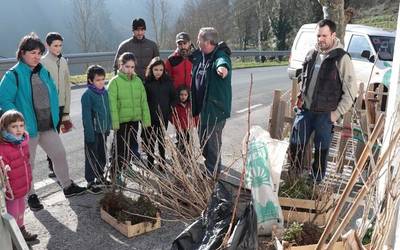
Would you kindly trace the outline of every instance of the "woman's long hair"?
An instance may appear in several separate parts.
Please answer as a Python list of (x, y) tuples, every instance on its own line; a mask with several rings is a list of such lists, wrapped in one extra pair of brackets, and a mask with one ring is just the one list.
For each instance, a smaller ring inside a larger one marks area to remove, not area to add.
[(146, 67), (145, 80), (146, 82), (150, 82), (156, 80), (154, 75), (153, 73), (153, 69), (155, 66), (162, 65), (163, 67), (163, 73), (160, 78), (160, 79), (158, 80), (163, 81), (169, 80), (169, 78), (167, 74), (166, 75), (165, 65), (164, 61), (159, 57), (154, 57), (150, 62), (147, 68)]

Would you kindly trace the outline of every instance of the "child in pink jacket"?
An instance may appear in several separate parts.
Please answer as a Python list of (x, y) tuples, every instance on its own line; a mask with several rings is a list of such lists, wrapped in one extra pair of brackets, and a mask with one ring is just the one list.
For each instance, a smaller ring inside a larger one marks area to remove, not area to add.
[(26, 231), (24, 224), (25, 198), (31, 187), (32, 175), (31, 167), (29, 161), (29, 148), (28, 144), (29, 138), (28, 134), (25, 130), (25, 124), (23, 116), (20, 112), (13, 110), (9, 110), (2, 115), (0, 119), (0, 155), (2, 159), (0, 166), (8, 178), (6, 178), (6, 205), (8, 213), (14, 217), (19, 227), (24, 238), (27, 243), (35, 241), (37, 236)]

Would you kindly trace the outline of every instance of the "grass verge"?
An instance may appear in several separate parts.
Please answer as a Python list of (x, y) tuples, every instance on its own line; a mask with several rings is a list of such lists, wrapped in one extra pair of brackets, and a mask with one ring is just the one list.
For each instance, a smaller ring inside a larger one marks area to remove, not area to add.
[[(287, 66), (289, 61), (285, 60), (281, 61), (275, 60), (271, 61), (267, 61), (263, 63), (262, 62), (250, 61), (241, 61), (237, 60), (237, 61), (233, 60), (232, 65), (233, 63), (233, 69), (253, 68), (258, 67), (262, 67), (283, 66)], [(82, 74), (78, 75), (72, 75), (70, 78), (71, 82), (75, 85), (82, 85), (86, 84), (87, 80), (86, 78), (86, 74)], [(114, 75), (112, 72), (106, 74), (106, 80), (110, 80)]]

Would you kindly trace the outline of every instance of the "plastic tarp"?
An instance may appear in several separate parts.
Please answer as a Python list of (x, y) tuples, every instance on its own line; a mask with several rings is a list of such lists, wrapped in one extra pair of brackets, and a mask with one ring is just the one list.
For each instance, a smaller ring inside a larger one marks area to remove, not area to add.
[[(174, 241), (171, 249), (176, 250), (210, 250), (219, 248), (228, 230), (232, 215), (238, 189), (238, 187), (225, 181), (219, 180), (216, 184), (212, 196), (206, 209), (203, 213), (201, 217), (185, 229)], [(245, 190), (241, 190), (232, 233), (225, 249), (236, 250), (245, 250), (257, 249), (258, 244), (257, 233), (257, 220), (255, 212), (251, 202), (251, 194)]]
[[(253, 126), (250, 131), (249, 141), (247, 151), (246, 174), (246, 187), (251, 189), (252, 197), (257, 216), (258, 230), (258, 235), (271, 235), (273, 225), (278, 225), (283, 226), (283, 216), (278, 197), (278, 193), (280, 177), (288, 146), (288, 142), (272, 139), (267, 131), (258, 126)], [(246, 140), (243, 143), (243, 149), (246, 150)]]

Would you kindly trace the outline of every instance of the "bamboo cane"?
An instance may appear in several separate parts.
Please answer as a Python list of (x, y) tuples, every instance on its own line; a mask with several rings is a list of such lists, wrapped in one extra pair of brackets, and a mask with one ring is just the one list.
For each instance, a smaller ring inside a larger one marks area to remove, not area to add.
[(358, 194), (354, 200), (352, 205), (334, 234), (329, 242), (326, 246), (326, 249), (330, 249), (339, 237), (342, 231), (354, 214), (370, 188), (376, 184), (376, 180), (378, 177), (380, 172), (383, 167), (386, 160), (396, 144), (396, 143), (400, 136), (400, 130), (398, 130), (393, 138), (389, 144), (390, 145), (385, 151), (381, 158), (379, 160), (373, 172), (369, 177), (367, 181)]
[(381, 133), (383, 129), (384, 125), (384, 121), (383, 114), (381, 114), (375, 127), (371, 135), (368, 140), (364, 149), (357, 163), (356, 162), (355, 168), (334, 210), (317, 245), (315, 250), (321, 250), (324, 244), (332, 230), (339, 216), (340, 211), (343, 207), (345, 203), (346, 199), (349, 195), (357, 180), (358, 175), (362, 172), (366, 161), (369, 155), (369, 152), (374, 144), (377, 138)]

